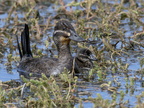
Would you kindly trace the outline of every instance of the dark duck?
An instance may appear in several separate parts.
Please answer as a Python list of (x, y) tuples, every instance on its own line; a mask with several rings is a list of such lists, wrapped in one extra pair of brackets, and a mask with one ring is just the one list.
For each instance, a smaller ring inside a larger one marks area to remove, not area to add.
[(75, 73), (81, 73), (86, 70), (88, 70), (88, 71), (94, 67), (93, 62), (93, 61), (97, 61), (96, 57), (95, 56), (92, 52), (93, 51), (88, 50), (90, 49), (85, 48), (81, 48), (78, 52), (75, 58)]
[(43, 73), (47, 75), (46, 76), (54, 75), (55, 76), (63, 72), (65, 68), (70, 72), (72, 71), (73, 67), (73, 58), (70, 51), (70, 42), (71, 40), (80, 42), (84, 41), (84, 39), (78, 36), (74, 28), (69, 21), (65, 20), (61, 20), (57, 22), (54, 28), (53, 39), (58, 51), (58, 58), (50, 58), (46, 57), (38, 58), (33, 58), (30, 46), (30, 44), (29, 29), (27, 24), (25, 24), (25, 27), (22, 33), (21, 34), (21, 48), (18, 41), (18, 36), (17, 39), (18, 47), (20, 55), (21, 60), (18, 67), (18, 73), (19, 71), (20, 75), (23, 75), (27, 77), (27, 74), (29, 77), (29, 73), (33, 73), (31, 74), (35, 76), (40, 76), (42, 72)]

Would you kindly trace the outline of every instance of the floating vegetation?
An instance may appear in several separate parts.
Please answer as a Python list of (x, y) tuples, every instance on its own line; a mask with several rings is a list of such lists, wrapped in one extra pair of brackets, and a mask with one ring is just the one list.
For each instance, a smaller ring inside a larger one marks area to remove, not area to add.
[[(110, 0), (112, 1), (104, 0), (84, 0), (80, 1), (74, 0), (69, 1), (63, 0), (53, 1), (55, 0), (30, 0), (32, 1), (24, 0), (0, 0), (0, 75), (0, 96), (0, 107), (62, 107), (60, 108), (69, 107), (78, 107), (82, 108), (87, 106), (92, 107), (112, 108), (119, 107), (125, 108), (126, 107), (131, 107), (142, 108), (144, 105), (144, 54), (144, 17), (143, 8), (144, 4), (142, 0)], [(17, 77), (23, 81), (15, 80), (18, 74), (16, 71), (17, 64), (20, 59), (17, 49), (16, 40), (16, 34), (19, 38), (25, 23), (29, 24), (32, 52), (35, 58), (36, 57), (46, 56), (51, 57), (57, 56), (55, 46), (52, 38), (53, 28), (56, 22), (62, 18), (66, 18), (72, 22), (77, 32), (81, 37), (85, 38), (88, 42), (82, 43), (78, 43), (77, 46), (73, 45), (71, 49), (72, 53), (76, 53), (79, 48), (89, 48), (97, 58), (97, 61), (94, 61), (94, 68), (89, 71), (86, 71), (74, 77), (70, 74), (63, 73), (58, 77), (52, 77), (48, 78), (43, 74), (41, 78), (27, 79), (23, 77)]]

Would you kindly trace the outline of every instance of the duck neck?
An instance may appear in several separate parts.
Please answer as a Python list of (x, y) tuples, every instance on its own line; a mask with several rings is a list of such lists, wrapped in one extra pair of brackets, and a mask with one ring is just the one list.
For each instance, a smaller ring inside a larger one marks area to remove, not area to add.
[(60, 61), (61, 59), (64, 60), (64, 59), (67, 60), (67, 59), (72, 57), (71, 54), (70, 49), (70, 45), (68, 44), (64, 44), (57, 46), (58, 50), (58, 57)]

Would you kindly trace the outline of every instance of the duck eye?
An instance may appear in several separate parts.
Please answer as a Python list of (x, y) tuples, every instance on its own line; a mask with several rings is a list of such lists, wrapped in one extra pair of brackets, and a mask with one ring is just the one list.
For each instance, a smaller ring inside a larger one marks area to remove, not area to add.
[(63, 29), (64, 30), (66, 30), (65, 26)]

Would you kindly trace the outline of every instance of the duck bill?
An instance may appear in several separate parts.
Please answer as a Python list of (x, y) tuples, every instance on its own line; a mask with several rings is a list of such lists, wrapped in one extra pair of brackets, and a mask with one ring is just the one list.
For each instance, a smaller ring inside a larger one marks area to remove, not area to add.
[(90, 60), (95, 61), (97, 61), (98, 60), (94, 54), (91, 54), (90, 56)]
[(69, 38), (72, 40), (79, 42), (84, 42), (85, 41), (82, 37), (78, 36), (75, 32), (71, 31), (71, 34)]

